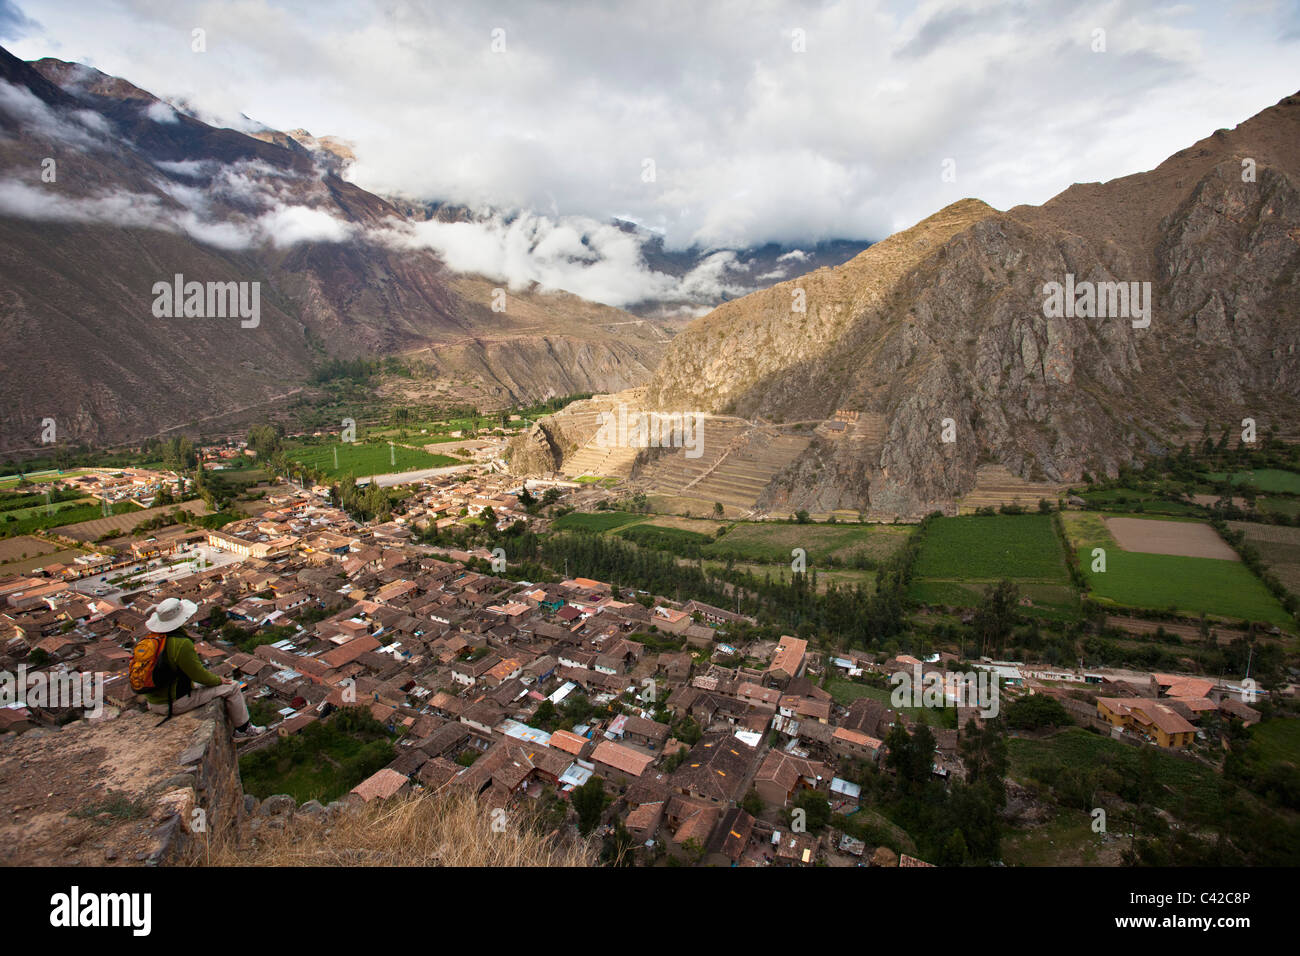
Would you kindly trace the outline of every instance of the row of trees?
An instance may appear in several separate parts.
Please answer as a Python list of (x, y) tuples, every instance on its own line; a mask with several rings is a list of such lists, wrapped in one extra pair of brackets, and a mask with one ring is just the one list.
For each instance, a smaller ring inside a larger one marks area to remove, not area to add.
[(827, 638), (841, 646), (874, 647), (883, 639), (901, 633), (906, 623), (907, 606), (906, 591), (917, 546), (912, 542), (877, 572), (877, 588), (831, 586), (819, 591), (815, 573), (796, 573), (777, 579), (734, 569), (718, 572), (706, 570), (702, 561), (681, 562), (669, 553), (639, 547), (617, 538), (579, 533), (560, 533), (541, 537), (529, 531), (503, 538), (508, 560), (526, 573), (538, 567), (568, 574), (582, 574), (610, 582), (616, 588), (631, 588), (680, 600), (695, 599), (735, 609), (757, 618), (761, 627), (802, 636)]

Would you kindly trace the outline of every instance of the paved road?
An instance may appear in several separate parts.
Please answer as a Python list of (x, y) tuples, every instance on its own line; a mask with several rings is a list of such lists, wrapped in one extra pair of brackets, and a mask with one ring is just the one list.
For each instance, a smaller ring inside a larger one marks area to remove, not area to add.
[(452, 474), (479, 467), (478, 463), (466, 464), (426, 469), (358, 478), (356, 482), (357, 486), (367, 486), (372, 480), (381, 487), (391, 487), (399, 485), (415, 483), (436, 476)]

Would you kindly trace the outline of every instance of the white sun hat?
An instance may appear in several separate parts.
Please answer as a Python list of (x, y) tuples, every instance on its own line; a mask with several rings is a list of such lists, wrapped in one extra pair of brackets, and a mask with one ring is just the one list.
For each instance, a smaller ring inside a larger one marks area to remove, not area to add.
[(150, 631), (158, 633), (168, 633), (182, 626), (198, 610), (198, 605), (191, 601), (174, 598), (168, 598), (155, 607), (151, 616), (147, 619), (146, 624)]

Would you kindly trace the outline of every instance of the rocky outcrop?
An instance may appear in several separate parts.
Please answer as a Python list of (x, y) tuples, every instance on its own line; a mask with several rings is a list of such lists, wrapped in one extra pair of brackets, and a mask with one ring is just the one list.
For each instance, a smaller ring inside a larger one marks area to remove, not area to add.
[(4, 801), (0, 818), (0, 863), (7, 865), (160, 865), (182, 862), (212, 841), (221, 841), (237, 832), (243, 815), (244, 797), (229, 722), (222, 705), (215, 703), (199, 711), (176, 716), (159, 727), (159, 716), (131, 709), (112, 719), (81, 720), (57, 730), (37, 730), (0, 739), (0, 790)]
[(565, 462), (596, 441), (601, 428), (602, 414), (616, 414), (620, 404), (639, 410), (644, 400), (640, 388), (628, 388), (616, 394), (598, 394), (589, 399), (572, 402), (556, 414), (545, 417), (523, 433), (514, 437), (506, 447), (505, 458), (513, 474), (524, 476), (547, 475), (564, 470)]
[(557, 472), (561, 466), (563, 456), (554, 438), (548, 425), (540, 422), (534, 424), (525, 432), (514, 437), (507, 446), (506, 454), (512, 473), (520, 475), (530, 475), (543, 476)]

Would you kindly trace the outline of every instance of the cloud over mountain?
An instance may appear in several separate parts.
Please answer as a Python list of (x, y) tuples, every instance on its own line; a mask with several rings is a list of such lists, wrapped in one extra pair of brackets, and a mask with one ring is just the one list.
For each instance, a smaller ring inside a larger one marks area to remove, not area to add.
[[(276, 129), (306, 128), (346, 136), (356, 147), (351, 179), (370, 191), (550, 217), (628, 218), (662, 234), (668, 248), (748, 246), (771, 240), (794, 244), (832, 237), (879, 238), (958, 198), (977, 195), (999, 208), (1043, 200), (1077, 180), (1106, 179), (1149, 167), (1208, 127), (1226, 126), (1292, 92), (1297, 49), (1294, 4), (1264, 0), (1219, 3), (927, 0), (910, 9), (889, 0), (765, 4), (742, 12), (689, 2), (536, 4), (288, 2), (190, 7), (133, 0), (82, 2), (26, 0), (6, 16), (24, 18), (17, 55), (83, 60), (238, 129), (252, 116)], [(512, 261), (518, 245), (489, 252), (480, 230), (458, 229), (436, 238), (466, 242), (456, 256)], [(528, 268), (544, 276), (559, 266), (545, 248)], [(205, 30), (206, 51), (193, 53), (190, 33)], [(952, 160), (955, 181), (942, 178), (944, 160)], [(611, 248), (608, 269), (621, 268)], [(601, 286), (600, 272), (583, 280)]]

